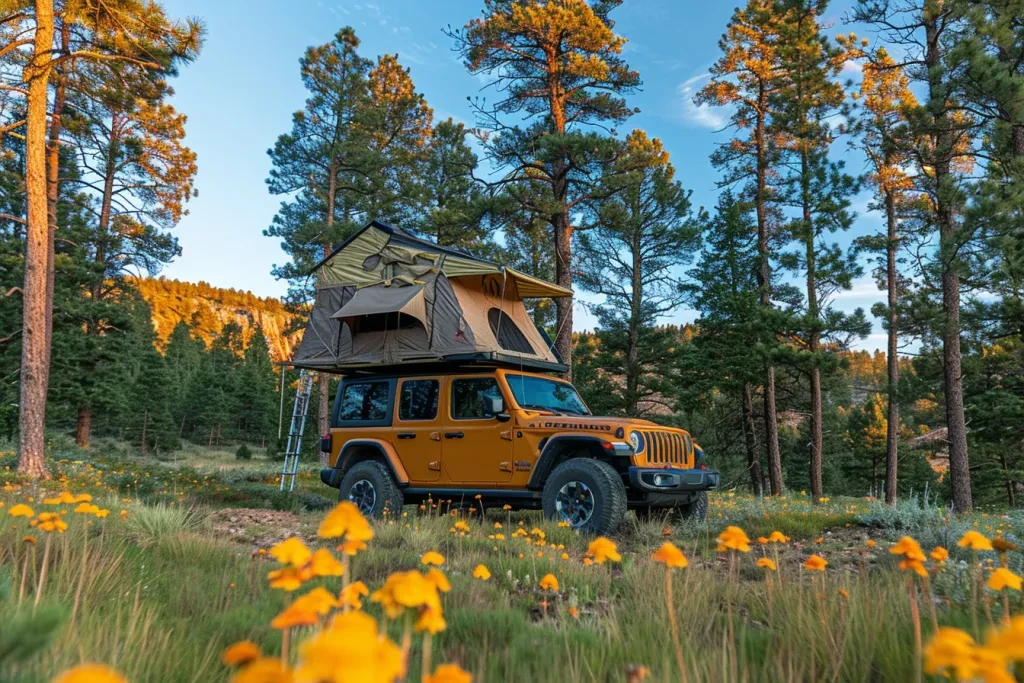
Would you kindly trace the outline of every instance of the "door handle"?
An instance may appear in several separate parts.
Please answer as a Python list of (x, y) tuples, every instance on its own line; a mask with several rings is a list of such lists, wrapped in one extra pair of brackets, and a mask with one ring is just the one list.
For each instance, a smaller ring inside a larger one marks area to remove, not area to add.
[(448, 439), (460, 439), (464, 437), (464, 433), (460, 431), (461, 432), (445, 432), (444, 436)]
[(397, 433), (397, 438), (401, 440), (412, 439), (416, 439), (416, 433)]

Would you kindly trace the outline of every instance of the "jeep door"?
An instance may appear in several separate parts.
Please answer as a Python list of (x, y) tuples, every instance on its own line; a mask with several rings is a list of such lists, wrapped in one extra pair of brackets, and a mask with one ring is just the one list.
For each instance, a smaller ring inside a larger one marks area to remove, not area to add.
[(440, 477), (442, 457), (442, 423), (439, 405), (445, 379), (439, 376), (407, 378), (399, 380), (396, 393), (397, 403), (393, 425), (393, 444), (396, 449), (413, 485), (435, 481)]
[(511, 405), (494, 375), (476, 376), (453, 376), (449, 378), (448, 407), (444, 418), (442, 451), (444, 472), (452, 482), (491, 485), (507, 482), (512, 478), (512, 426), (510, 421), (501, 421), (493, 410), (492, 399), (501, 398), (505, 406)]

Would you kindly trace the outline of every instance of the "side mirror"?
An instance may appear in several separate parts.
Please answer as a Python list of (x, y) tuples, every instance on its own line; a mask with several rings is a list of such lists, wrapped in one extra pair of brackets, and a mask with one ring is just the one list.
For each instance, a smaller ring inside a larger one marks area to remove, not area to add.
[(504, 412), (504, 402), (502, 397), (488, 397), (486, 406), (489, 413), (496, 416)]

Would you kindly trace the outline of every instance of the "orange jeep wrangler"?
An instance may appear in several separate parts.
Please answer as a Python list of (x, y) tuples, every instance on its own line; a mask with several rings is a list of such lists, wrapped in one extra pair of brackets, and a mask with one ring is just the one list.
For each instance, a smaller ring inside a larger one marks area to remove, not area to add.
[(468, 505), (479, 495), (486, 505), (510, 505), (514, 509), (543, 509), (545, 516), (589, 532), (606, 533), (617, 528), (629, 508), (641, 516), (673, 513), (703, 520), (707, 510), (707, 492), (719, 486), (719, 473), (704, 466), (703, 453), (686, 431), (657, 425), (645, 420), (593, 416), (570, 382), (546, 375), (504, 368), (456, 367), (436, 373), (373, 374), (348, 376), (338, 386), (330, 434), (323, 436), (320, 449), (329, 454), (329, 466), (320, 472), (323, 483), (339, 489), (339, 499), (353, 501), (364, 514), (375, 517), (433, 497)]

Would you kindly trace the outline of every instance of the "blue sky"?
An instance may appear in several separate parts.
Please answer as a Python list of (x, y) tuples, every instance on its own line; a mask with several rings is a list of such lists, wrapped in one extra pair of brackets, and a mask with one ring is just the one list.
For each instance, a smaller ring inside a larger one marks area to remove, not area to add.
[[(199, 16), (205, 21), (209, 33), (202, 55), (174, 81), (176, 107), (188, 115), (187, 142), (199, 155), (198, 196), (189, 203), (189, 213), (175, 229), (184, 253), (162, 273), (169, 277), (249, 290), (264, 296), (280, 296), (287, 287), (269, 274), (272, 265), (287, 260), (275, 240), (262, 236), (281, 200), (268, 194), (265, 183), (270, 165), (266, 152), (278, 135), (289, 130), (291, 113), (301, 107), (305, 96), (299, 77), (298, 59), (308, 45), (327, 43), (341, 26), (352, 25), (362, 41), (361, 53), (368, 58), (395, 51), (434, 111), (435, 121), (450, 117), (473, 124), (466, 97), (479, 94), (484, 81), (467, 73), (441, 29), (447, 25), (460, 26), (481, 12), (481, 0), (385, 0), (363, 1), (294, 0), (286, 5), (266, 0), (163, 0), (172, 16)], [(613, 14), (618, 32), (628, 39), (624, 57), (643, 79), (643, 90), (630, 98), (630, 104), (641, 109), (619, 132), (642, 128), (665, 143), (682, 184), (693, 191), (694, 204), (712, 207), (716, 200), (715, 175), (707, 157), (727, 133), (715, 133), (724, 124), (724, 112), (694, 107), (690, 98), (706, 79), (708, 68), (719, 56), (717, 44), (735, 4), (670, 0), (628, 0)], [(883, 297), (868, 277), (835, 301), (841, 309), (866, 308)], [(866, 196), (854, 202), (860, 215), (852, 233), (837, 238), (840, 244), (879, 228), (878, 217), (865, 214)], [(869, 349), (884, 347), (884, 333), (876, 321), (874, 334), (858, 346)], [(849, 30), (841, 24), (842, 4), (831, 10), (832, 33)], [(593, 317), (578, 309), (577, 329), (593, 328)], [(695, 318), (693, 311), (679, 311), (671, 320), (681, 323)], [(850, 158), (851, 170), (860, 171), (860, 160)]]

